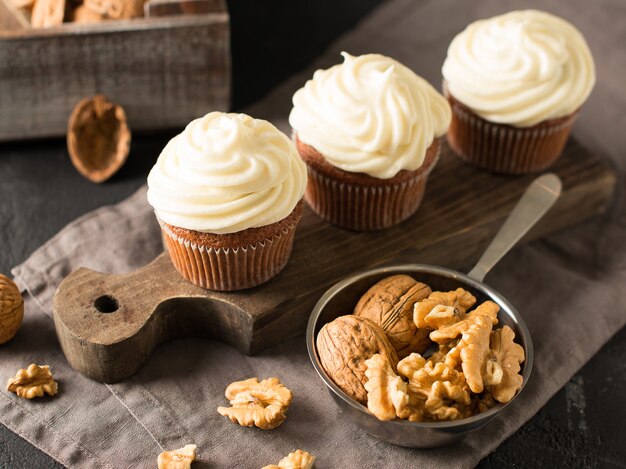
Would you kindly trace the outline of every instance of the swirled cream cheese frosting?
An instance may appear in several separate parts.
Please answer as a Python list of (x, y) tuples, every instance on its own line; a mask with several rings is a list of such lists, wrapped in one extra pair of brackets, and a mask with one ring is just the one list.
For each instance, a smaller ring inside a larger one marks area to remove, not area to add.
[(196, 231), (225, 234), (268, 225), (286, 218), (302, 198), (307, 181), (306, 168), (299, 156), (292, 141), (269, 122), (253, 118), (244, 114), (229, 114), (213, 112), (188, 124), (184, 131), (172, 139), (163, 150), (148, 177), (148, 200), (155, 210), (157, 217), (168, 224)]
[(333, 165), (345, 171), (364, 173), (380, 179), (391, 179), (401, 170), (416, 170), (422, 165), (427, 149), (436, 137), (443, 135), (447, 131), (451, 118), (451, 111), (447, 102), (431, 85), (408, 68), (395, 60), (378, 54), (371, 54), (355, 57), (343, 52), (344, 62), (325, 70), (317, 70), (310, 81), (293, 96), (293, 108), (289, 117), (290, 126), (295, 130), (300, 141), (315, 148)]
[(485, 119), (495, 123), (508, 124), (520, 127), (528, 127), (545, 120), (569, 115), (578, 109), (588, 97), (595, 83), (595, 66), (589, 47), (580, 32), (568, 22), (551, 14), (534, 10), (512, 12), (472, 23), (453, 40), (449, 47), (442, 71), (450, 94)]

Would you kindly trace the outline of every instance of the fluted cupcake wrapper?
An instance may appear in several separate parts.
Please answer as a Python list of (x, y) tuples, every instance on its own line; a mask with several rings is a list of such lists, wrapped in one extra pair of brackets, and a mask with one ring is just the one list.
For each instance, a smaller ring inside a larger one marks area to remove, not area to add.
[(256, 286), (265, 282), (276, 276), (286, 265), (290, 256), (297, 223), (289, 224), (286, 229), (279, 231), (270, 238), (261, 240), (254, 244), (236, 248), (215, 248), (208, 246), (199, 245), (175, 234), (167, 225), (159, 220), (167, 250), (174, 266), (183, 277), (197, 285), (210, 290), (225, 291), (240, 290)]
[(324, 220), (344, 228), (362, 231), (371, 231), (384, 229), (404, 221), (416, 212), (422, 200), (428, 176), (438, 158), (437, 154), (430, 168), (405, 181), (390, 185), (378, 186), (366, 186), (347, 181), (340, 181), (319, 171), (312, 166), (307, 164), (309, 178), (304, 198), (312, 209)]
[(452, 120), (448, 133), (448, 142), (455, 153), (461, 158), (471, 164), (490, 171), (507, 174), (524, 174), (542, 171), (550, 166), (560, 157), (578, 113), (577, 111), (563, 118), (543, 122), (535, 126), (523, 128), (489, 122), (449, 98), (452, 109)]

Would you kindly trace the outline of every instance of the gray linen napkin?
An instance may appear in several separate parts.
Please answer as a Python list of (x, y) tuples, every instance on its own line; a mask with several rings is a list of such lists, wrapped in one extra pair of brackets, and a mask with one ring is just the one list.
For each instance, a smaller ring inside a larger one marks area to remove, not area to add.
[[(598, 59), (599, 82), (576, 127), (575, 135), (594, 149), (613, 158), (620, 171), (620, 192), (610, 215), (514, 250), (487, 279), (489, 283), (507, 297), (526, 318), (535, 344), (535, 369), (524, 394), (483, 430), (455, 446), (431, 450), (411, 450), (382, 443), (353, 426), (337, 408), (308, 362), (303, 338), (296, 339), (249, 358), (218, 342), (194, 339), (174, 341), (159, 347), (147, 365), (135, 376), (121, 384), (105, 385), (89, 380), (70, 368), (58, 347), (50, 314), (52, 294), (63, 277), (80, 265), (108, 272), (128, 272), (150, 261), (161, 249), (158, 227), (145, 198), (145, 187), (119, 205), (99, 209), (70, 224), (13, 271), (19, 286), (28, 291), (23, 331), (3, 349), (0, 378), (4, 379), (29, 362), (50, 364), (60, 384), (60, 395), (31, 402), (0, 392), (0, 422), (69, 467), (153, 467), (159, 451), (197, 443), (200, 462), (193, 467), (229, 467), (256, 468), (275, 462), (295, 448), (307, 449), (318, 457), (317, 467), (472, 467), (539, 410), (602, 345), (626, 323), (622, 298), (615, 294), (626, 282), (626, 226), (624, 186), (624, 161), (617, 152), (626, 145), (622, 130), (626, 99), (614, 67), (626, 68), (617, 48), (605, 47), (601, 56), (597, 50), (611, 40), (618, 44), (609, 14), (586, 17), (581, 2), (541, 2), (541, 7), (571, 19), (584, 31)], [(356, 53), (375, 51), (393, 55), (436, 84), (440, 79), (440, 66), (450, 39), (469, 21), (515, 8), (515, 1), (464, 2), (449, 0), (416, 4), (411, 0), (396, 0), (387, 3), (335, 44), (314, 66), (326, 66), (337, 62), (341, 49)], [(295, 395), (286, 423), (270, 432), (236, 426), (216, 412), (216, 406), (225, 404), (224, 389), (232, 381), (254, 376), (265, 377), (278, 375)], [(310, 70), (284, 84), (248, 113), (270, 119), (287, 132), (286, 118), (292, 93), (312, 74)]]

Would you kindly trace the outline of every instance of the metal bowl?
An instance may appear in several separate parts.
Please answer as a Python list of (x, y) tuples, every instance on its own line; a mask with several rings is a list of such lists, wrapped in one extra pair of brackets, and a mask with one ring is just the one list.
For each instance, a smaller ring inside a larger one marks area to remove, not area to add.
[[(307, 349), (313, 366), (328, 388), (332, 396), (353, 422), (360, 426), (369, 434), (390, 443), (407, 447), (426, 448), (447, 445), (460, 440), (469, 433), (475, 431), (490, 421), (505, 407), (513, 402), (523, 390), (529, 379), (533, 363), (533, 346), (529, 331), (522, 317), (506, 299), (492, 288), (460, 272), (435, 266), (416, 264), (406, 264), (369, 270), (355, 274), (335, 284), (322, 296), (315, 306), (309, 319), (306, 334)], [(316, 337), (323, 325), (342, 315), (351, 313), (361, 296), (372, 286), (381, 279), (394, 274), (406, 274), (430, 286), (433, 291), (450, 291), (462, 286), (476, 296), (478, 303), (488, 300), (495, 301), (500, 307), (498, 328), (507, 325), (515, 331), (515, 340), (525, 349), (525, 360), (522, 364), (523, 385), (516, 395), (508, 404), (498, 404), (485, 412), (460, 420), (445, 422), (411, 422), (404, 420), (381, 421), (369, 412), (367, 408), (350, 397), (335, 384), (322, 367), (316, 347)]]

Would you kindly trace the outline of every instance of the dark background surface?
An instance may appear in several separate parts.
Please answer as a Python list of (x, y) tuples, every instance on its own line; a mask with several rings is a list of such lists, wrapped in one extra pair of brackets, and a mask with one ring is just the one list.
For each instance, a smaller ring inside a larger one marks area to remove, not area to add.
[[(101, 185), (95, 185), (82, 178), (71, 165), (63, 140), (0, 144), (0, 272), (9, 273), (11, 267), (22, 262), (38, 247), (76, 217), (103, 205), (120, 202), (141, 185), (163, 146), (174, 132), (134, 137), (129, 161), (113, 179)], [(626, 419), (626, 330), (622, 330), (532, 419), (493, 453), (481, 462), (480, 467), (626, 467), (626, 433), (622, 424)], [(233, 90), (235, 108), (239, 109), (259, 98), (283, 79), (305, 66), (339, 34), (353, 25), (379, 1), (367, 0), (300, 2), (285, 1), (261, 2), (254, 0), (231, 1), (234, 79)], [(54, 468), (62, 466), (0, 424), (0, 468)]]

